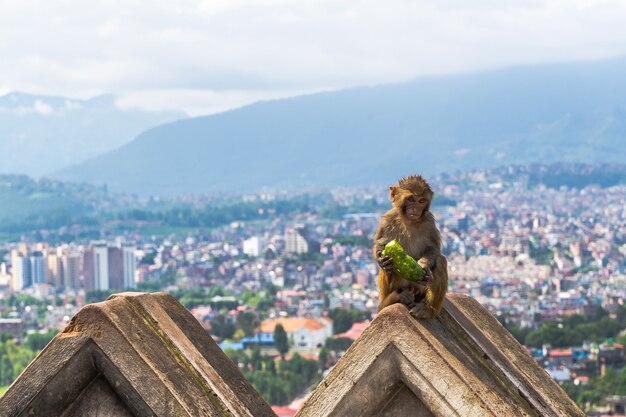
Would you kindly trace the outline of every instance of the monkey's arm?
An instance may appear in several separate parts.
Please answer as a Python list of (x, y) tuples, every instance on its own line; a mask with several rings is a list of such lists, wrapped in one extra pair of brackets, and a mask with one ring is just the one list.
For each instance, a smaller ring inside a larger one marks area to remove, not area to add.
[(389, 241), (393, 240), (393, 238), (389, 238), (390, 231), (389, 230), (389, 226), (387, 218), (383, 216), (374, 237), (373, 251), (374, 259), (378, 259), (380, 253), (384, 248)]
[(386, 244), (393, 239), (388, 237), (390, 233), (389, 229), (389, 225), (386, 217), (384, 216), (381, 220), (381, 222), (377, 230), (374, 238), (373, 253), (374, 258), (378, 264), (380, 268), (386, 272), (391, 276), (393, 269), (393, 259), (388, 256), (381, 256), (381, 252), (382, 252)]
[(421, 238), (425, 240), (424, 250), (421, 256), (418, 260), (418, 264), (423, 267), (431, 270), (435, 268), (438, 259), (441, 255), (441, 238), (432, 215), (424, 222), (422, 231)]
[(419, 265), (423, 268), (428, 268), (426, 269), (432, 270), (436, 265), (437, 260), (441, 253), (440, 249), (434, 245), (430, 245), (425, 248), (421, 258), (417, 261)]
[(447, 290), (448, 284), (447, 259), (444, 256), (440, 255), (437, 258), (436, 266), (433, 272), (433, 278), (429, 290), (426, 295), (426, 304), (431, 311), (433, 316), (437, 316), (441, 311)]
[(448, 282), (447, 265), (447, 261), (445, 257), (440, 255), (437, 260), (435, 267), (432, 272), (432, 279), (428, 284), (426, 288), (424, 301), (418, 304), (410, 310), (411, 315), (417, 319), (430, 319), (437, 316), (441, 311), (447, 290)]

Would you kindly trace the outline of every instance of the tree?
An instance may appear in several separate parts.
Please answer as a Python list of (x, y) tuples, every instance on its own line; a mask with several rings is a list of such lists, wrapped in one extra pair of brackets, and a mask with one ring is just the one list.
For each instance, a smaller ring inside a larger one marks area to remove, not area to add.
[(223, 315), (218, 315), (215, 320), (211, 322), (211, 333), (214, 335), (223, 339), (228, 339), (232, 337), (236, 330), (236, 328), (234, 324), (227, 320), (227, 317)]
[(337, 352), (341, 352), (345, 351), (350, 347), (353, 342), (353, 340), (349, 338), (327, 338), (325, 342), (325, 347), (329, 350)]
[(55, 329), (50, 329), (45, 333), (34, 333), (27, 336), (25, 340), (24, 345), (34, 351), (42, 350), (59, 331)]
[(320, 350), (319, 357), (319, 361), (320, 370), (323, 372), (330, 357), (330, 353), (328, 349), (325, 347)]
[(257, 317), (254, 313), (250, 312), (243, 312), (236, 317), (237, 324), (244, 332), (247, 337), (253, 336), (256, 329), (259, 325), (259, 321)]
[(353, 323), (361, 321), (367, 319), (366, 313), (356, 310), (350, 310), (338, 308), (330, 310), (329, 316), (333, 321), (333, 334), (336, 334), (344, 332), (350, 329)]
[(280, 354), (283, 359), (285, 358), (285, 354), (289, 351), (289, 343), (286, 332), (285, 332), (284, 328), (281, 324), (277, 324), (274, 330), (274, 339), (275, 345)]

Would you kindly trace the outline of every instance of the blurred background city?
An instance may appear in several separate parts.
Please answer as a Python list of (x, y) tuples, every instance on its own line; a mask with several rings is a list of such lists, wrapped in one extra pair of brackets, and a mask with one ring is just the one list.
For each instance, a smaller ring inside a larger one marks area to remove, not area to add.
[(346, 1), (292, 2), (277, 0), (250, 2), (211, 0), (163, 3), (99, 1), (86, 2), (0, 1), (0, 176), (0, 394), (81, 307), (122, 291), (167, 291), (191, 312), (280, 416), (293, 416), (308, 394), (367, 326), (378, 306), (377, 265), (372, 256), (372, 238), (382, 214), (391, 207), (387, 187), (405, 174), (424, 174), (435, 191), (433, 207), (449, 263), (449, 292), (468, 294), (487, 307), (586, 413), (624, 413), (626, 393), (626, 4), (611, 0), (506, 2)]

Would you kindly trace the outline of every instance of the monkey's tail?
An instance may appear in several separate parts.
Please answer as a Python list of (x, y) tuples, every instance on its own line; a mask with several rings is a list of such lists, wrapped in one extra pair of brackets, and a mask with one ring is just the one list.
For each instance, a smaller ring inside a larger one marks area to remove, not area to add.
[(390, 285), (389, 280), (382, 269), (379, 272), (378, 280), (379, 298), (381, 304), (385, 298), (386, 298), (390, 291)]

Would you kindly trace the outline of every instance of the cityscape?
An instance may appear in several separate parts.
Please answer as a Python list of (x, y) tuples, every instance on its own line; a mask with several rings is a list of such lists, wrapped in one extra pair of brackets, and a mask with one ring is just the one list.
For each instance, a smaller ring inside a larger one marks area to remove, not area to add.
[[(309, 392), (374, 317), (378, 305), (377, 266), (371, 250), (372, 238), (381, 216), (390, 206), (386, 186), (336, 188), (329, 190), (334, 206), (314, 192), (266, 192), (232, 197), (255, 207), (258, 216), (250, 220), (236, 219), (219, 226), (153, 234), (150, 229), (129, 229), (116, 235), (106, 232), (88, 239), (79, 237), (83, 226), (74, 225), (75, 239), (51, 229), (22, 235), (20, 240), (0, 244), (0, 331), (3, 335), (2, 348), (14, 354), (3, 356), (0, 372), (2, 385), (7, 385), (58, 330), (62, 330), (83, 305), (104, 300), (111, 294), (124, 291), (166, 291), (177, 297), (235, 362), (279, 415), (294, 415)], [(623, 373), (626, 312), (626, 184), (619, 180), (606, 183), (603, 176), (585, 166), (575, 166), (563, 172), (562, 167), (521, 165), (438, 176), (430, 181), (436, 195), (432, 209), (442, 236), (442, 250), (449, 263), (449, 292), (470, 295), (488, 309), (527, 349), (538, 362), (585, 411), (606, 405), (606, 398), (616, 393), (597, 390), (604, 378), (619, 378)], [(276, 359), (299, 367), (300, 379), (286, 384), (276, 376)], [(305, 194), (308, 207), (292, 204), (284, 210), (256, 208), (283, 201), (301, 201)], [(537, 173), (544, 171), (545, 178), (561, 178), (560, 184), (539, 181)], [(45, 234), (50, 241), (36, 239)]]
[(242, 417), (509, 416), (626, 417), (626, 2), (600, 0), (519, 2), (337, 1), (308, 2), (195, 0), (179, 2), (68, 2), (1, 2), (0, 50), (7, 65), (0, 65), (0, 416), (233, 416)]

